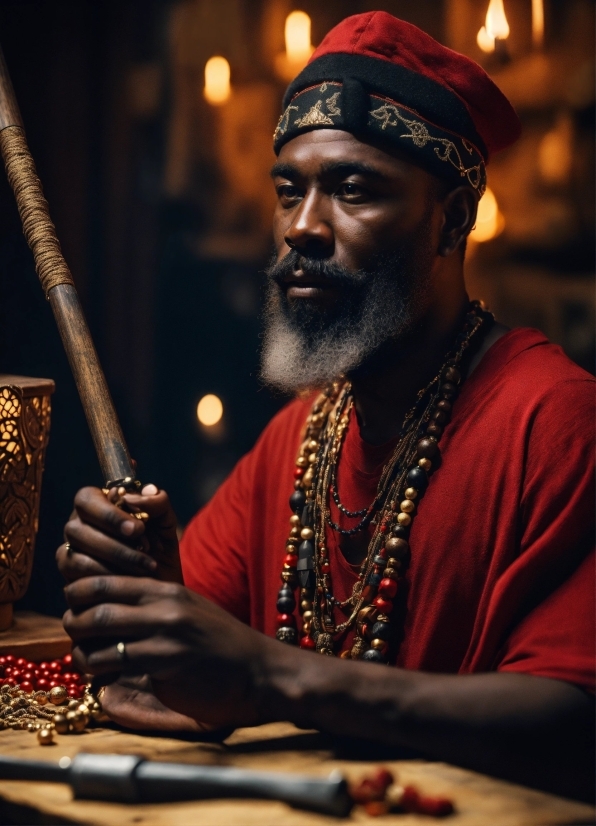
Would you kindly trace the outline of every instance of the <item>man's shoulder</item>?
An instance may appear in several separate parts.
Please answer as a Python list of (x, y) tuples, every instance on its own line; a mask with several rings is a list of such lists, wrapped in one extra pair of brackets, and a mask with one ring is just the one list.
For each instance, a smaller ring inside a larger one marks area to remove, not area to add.
[(537, 330), (529, 328), (515, 328), (506, 333), (490, 349), (471, 378), (478, 384), (499, 386), (502, 390), (530, 403), (555, 393), (562, 399), (569, 396), (581, 396), (593, 400), (595, 378), (569, 358), (560, 346), (548, 340), (544, 334)]

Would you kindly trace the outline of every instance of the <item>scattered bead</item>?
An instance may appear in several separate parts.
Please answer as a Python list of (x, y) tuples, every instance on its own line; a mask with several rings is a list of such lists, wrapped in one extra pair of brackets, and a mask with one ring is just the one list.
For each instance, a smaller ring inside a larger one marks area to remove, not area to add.
[(59, 685), (52, 688), (49, 693), (49, 699), (52, 704), (57, 705), (61, 705), (67, 702), (68, 698), (68, 694), (67, 689), (63, 686)]
[(41, 728), (37, 733), (37, 738), (40, 745), (51, 745), (53, 742), (53, 731), (48, 728)]

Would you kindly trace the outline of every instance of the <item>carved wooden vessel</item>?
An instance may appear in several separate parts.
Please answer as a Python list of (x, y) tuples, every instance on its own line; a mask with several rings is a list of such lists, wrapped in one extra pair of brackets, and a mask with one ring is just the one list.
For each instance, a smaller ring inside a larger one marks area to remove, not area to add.
[(51, 407), (50, 398), (56, 385), (50, 380), (0, 374), (0, 632), (10, 627), (13, 613), (13, 603), (25, 594), (30, 578), (37, 531), (44, 458), (49, 436)]

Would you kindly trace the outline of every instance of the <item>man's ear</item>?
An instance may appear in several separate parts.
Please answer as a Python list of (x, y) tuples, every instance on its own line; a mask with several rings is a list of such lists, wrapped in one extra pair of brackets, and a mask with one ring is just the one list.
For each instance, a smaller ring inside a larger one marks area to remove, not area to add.
[(443, 221), (439, 241), (438, 254), (443, 257), (449, 256), (459, 248), (473, 227), (476, 219), (478, 203), (478, 196), (470, 186), (461, 186), (449, 191), (443, 202)]

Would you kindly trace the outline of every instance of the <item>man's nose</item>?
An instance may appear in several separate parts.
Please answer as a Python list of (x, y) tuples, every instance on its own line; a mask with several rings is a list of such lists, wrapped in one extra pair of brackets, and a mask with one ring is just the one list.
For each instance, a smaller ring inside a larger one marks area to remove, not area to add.
[(326, 208), (324, 196), (314, 190), (306, 194), (299, 207), (291, 224), (284, 235), (285, 242), (291, 248), (312, 254), (327, 255), (332, 254), (334, 245), (334, 237), (330, 217)]

